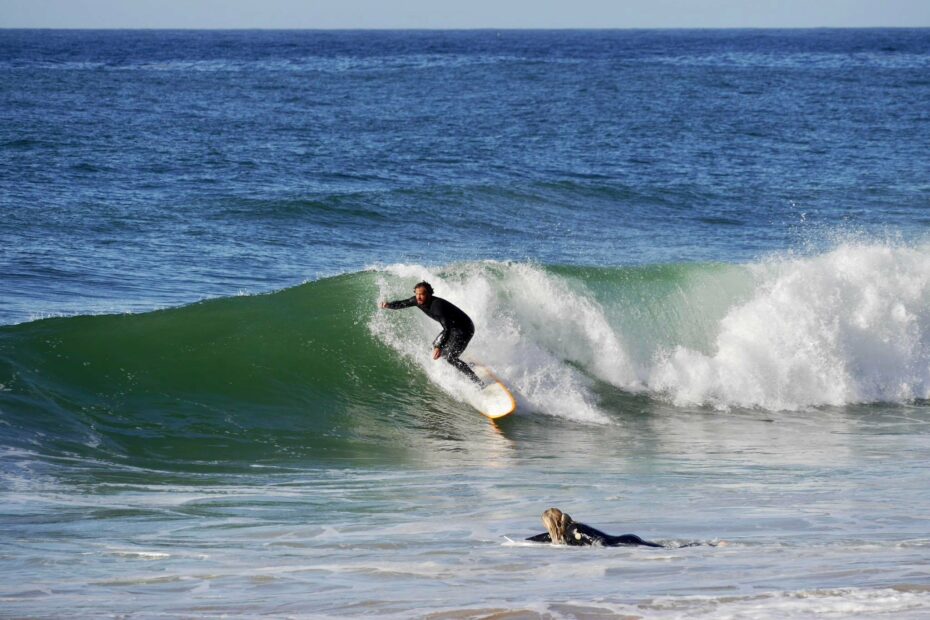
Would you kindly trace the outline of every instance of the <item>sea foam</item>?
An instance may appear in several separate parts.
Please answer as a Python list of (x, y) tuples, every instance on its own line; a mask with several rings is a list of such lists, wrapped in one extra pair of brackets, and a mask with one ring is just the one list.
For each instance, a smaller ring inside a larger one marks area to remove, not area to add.
[[(493, 367), (518, 392), (525, 406), (561, 417), (598, 422), (609, 419), (598, 403), (594, 383), (603, 382), (627, 392), (647, 391), (680, 406), (755, 407), (772, 410), (796, 410), (810, 407), (878, 402), (906, 402), (930, 397), (930, 257), (926, 248), (874, 243), (849, 243), (815, 256), (783, 256), (737, 267), (737, 272), (710, 267), (677, 269), (674, 285), (656, 280), (631, 290), (630, 268), (618, 269), (607, 292), (589, 290), (583, 274), (567, 274), (533, 264), (492, 262), (464, 263), (437, 269), (414, 265), (392, 265), (381, 272), (379, 286), (382, 298), (408, 296), (414, 281), (430, 279), (439, 295), (462, 307), (476, 321), (476, 336), (467, 352)], [(456, 396), (464, 388), (458, 375), (444, 364), (433, 364), (426, 345), (440, 328), (416, 313), (379, 313), (372, 322), (372, 333), (411, 360), (415, 360), (437, 384)]]
[(785, 258), (752, 266), (760, 281), (751, 300), (735, 306), (722, 319), (712, 353), (704, 353), (681, 346), (659, 356), (649, 376), (649, 386), (668, 395), (677, 404), (711, 404), (718, 407), (760, 407), (768, 409), (799, 409), (811, 406), (877, 402), (901, 402), (930, 396), (930, 256), (925, 248), (890, 247), (883, 245), (843, 245), (825, 254), (808, 258)]

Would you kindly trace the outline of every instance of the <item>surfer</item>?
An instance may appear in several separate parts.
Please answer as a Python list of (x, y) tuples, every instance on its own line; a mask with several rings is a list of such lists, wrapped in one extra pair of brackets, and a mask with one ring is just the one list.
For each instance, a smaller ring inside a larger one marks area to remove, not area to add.
[(401, 309), (416, 306), (428, 316), (442, 325), (443, 330), (434, 341), (433, 359), (443, 358), (477, 384), (481, 385), (481, 381), (468, 364), (459, 358), (474, 335), (474, 324), (465, 312), (447, 300), (434, 296), (432, 287), (428, 282), (422, 281), (415, 285), (414, 290), (415, 295), (407, 299), (380, 303), (381, 309)]
[(628, 534), (617, 536), (611, 536), (585, 524), (576, 522), (567, 514), (563, 513), (557, 508), (550, 508), (542, 514), (542, 521), (548, 531), (525, 539), (534, 542), (547, 542), (577, 546), (613, 546), (636, 545), (652, 547), (663, 547), (663, 545), (645, 540), (633, 534)]

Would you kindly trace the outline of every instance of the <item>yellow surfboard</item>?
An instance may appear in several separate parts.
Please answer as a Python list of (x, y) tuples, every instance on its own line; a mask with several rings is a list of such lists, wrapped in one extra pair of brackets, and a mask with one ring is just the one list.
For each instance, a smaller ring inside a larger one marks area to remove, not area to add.
[(468, 399), (470, 404), (489, 419), (499, 419), (511, 414), (516, 410), (516, 400), (510, 391), (490, 369), (479, 363), (472, 363), (472, 369), (481, 380), (484, 386), (480, 388)]

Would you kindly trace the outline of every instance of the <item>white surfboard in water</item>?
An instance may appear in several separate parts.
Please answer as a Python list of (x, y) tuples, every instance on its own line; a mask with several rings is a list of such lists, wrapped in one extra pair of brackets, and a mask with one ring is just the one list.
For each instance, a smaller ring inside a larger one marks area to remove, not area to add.
[(472, 363), (472, 369), (481, 380), (484, 385), (478, 391), (469, 394), (468, 402), (485, 416), (491, 419), (498, 419), (511, 414), (516, 410), (516, 400), (508, 389), (494, 374), (490, 369), (479, 363)]

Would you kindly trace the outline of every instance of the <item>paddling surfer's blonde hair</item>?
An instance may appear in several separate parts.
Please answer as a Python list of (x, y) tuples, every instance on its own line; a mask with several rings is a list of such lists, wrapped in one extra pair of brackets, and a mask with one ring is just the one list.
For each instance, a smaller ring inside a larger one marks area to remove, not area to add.
[(542, 521), (548, 532), (552, 543), (557, 544), (565, 544), (565, 534), (566, 530), (573, 522), (572, 518), (558, 509), (553, 507), (546, 510), (542, 516)]

